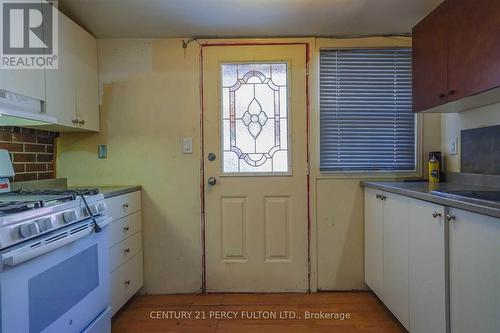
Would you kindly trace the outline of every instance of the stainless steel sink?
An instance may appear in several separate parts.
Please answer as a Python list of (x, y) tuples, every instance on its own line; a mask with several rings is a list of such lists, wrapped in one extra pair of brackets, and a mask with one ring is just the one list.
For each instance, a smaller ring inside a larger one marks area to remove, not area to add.
[(480, 191), (431, 191), (432, 194), (452, 199), (459, 200), (463, 200), (467, 201), (476, 202), (479, 204), (487, 204), (496, 206), (500, 206), (500, 190), (482, 190)]

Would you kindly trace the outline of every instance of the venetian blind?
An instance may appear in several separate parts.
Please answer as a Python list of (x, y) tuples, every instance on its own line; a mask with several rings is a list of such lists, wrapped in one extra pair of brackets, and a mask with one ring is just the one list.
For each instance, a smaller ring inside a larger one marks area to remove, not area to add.
[(397, 171), (405, 171), (416, 170), (415, 117), (412, 111), (412, 62), (411, 49), (407, 48), (374, 49), (320, 50), (320, 171), (374, 171), (378, 170)]

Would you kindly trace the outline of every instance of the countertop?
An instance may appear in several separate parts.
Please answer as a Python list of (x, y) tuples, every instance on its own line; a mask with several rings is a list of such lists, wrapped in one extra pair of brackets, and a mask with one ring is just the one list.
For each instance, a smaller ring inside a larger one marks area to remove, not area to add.
[(90, 186), (86, 187), (76, 187), (79, 188), (95, 188), (99, 189), (99, 192), (103, 194), (104, 198), (108, 198), (125, 194), (141, 190), (141, 186)]
[(383, 182), (370, 181), (366, 181), (361, 184), (366, 187), (379, 189), (388, 192), (402, 195), (454, 208), (461, 209), (495, 217), (500, 218), (500, 206), (476, 203), (466, 200), (447, 198), (430, 193), (433, 191), (469, 191), (500, 190), (498, 187), (490, 187), (474, 185), (467, 185), (456, 183), (441, 183), (433, 184), (426, 182), (391, 182), (387, 181)]

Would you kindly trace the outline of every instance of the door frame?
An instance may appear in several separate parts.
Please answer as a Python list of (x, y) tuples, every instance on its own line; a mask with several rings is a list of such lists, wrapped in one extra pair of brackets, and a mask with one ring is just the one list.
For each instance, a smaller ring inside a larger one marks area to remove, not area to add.
[(204, 168), (205, 164), (204, 119), (205, 112), (204, 107), (205, 100), (204, 95), (204, 48), (209, 47), (224, 47), (247, 46), (270, 46), (303, 45), (305, 49), (306, 71), (305, 77), (306, 115), (306, 163), (307, 169), (306, 174), (307, 208), (307, 265), (308, 287), (309, 292), (311, 292), (312, 286), (312, 281), (311, 248), (312, 241), (311, 222), (311, 186), (310, 182), (311, 178), (310, 171), (310, 93), (309, 81), (310, 75), (310, 43), (306, 42), (244, 42), (210, 42), (206, 41), (201, 43), (199, 41), (200, 49), (200, 108), (201, 112), (200, 117), (200, 140), (201, 144), (200, 151), (200, 170), (201, 224), (202, 268), (202, 293), (206, 293), (206, 235), (205, 228), (206, 224), (205, 215), (205, 187), (206, 177)]

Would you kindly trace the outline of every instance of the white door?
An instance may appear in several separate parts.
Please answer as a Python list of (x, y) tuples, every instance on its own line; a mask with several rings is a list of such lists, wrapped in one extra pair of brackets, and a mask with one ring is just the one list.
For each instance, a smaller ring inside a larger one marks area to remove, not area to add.
[(415, 333), (447, 333), (446, 268), (447, 263), (446, 258), (447, 247), (445, 214), (444, 207), (431, 203), (419, 200), (410, 199), (409, 216), (409, 285), (410, 332)]
[(409, 271), (408, 245), (409, 199), (410, 198), (390, 193), (384, 193), (384, 205), (383, 260), (383, 301), (406, 329), (409, 329)]
[(383, 299), (383, 204), (380, 196), (382, 192), (372, 188), (365, 187), (365, 222), (364, 226), (365, 244), (365, 282), (380, 299)]
[(282, 45), (262, 46), (219, 46), (205, 47), (203, 53), (203, 90), (205, 205), (206, 273), (206, 288), (208, 292), (223, 291), (272, 292), (306, 291), (308, 287), (307, 143), (306, 80), (306, 45)]
[(481, 215), (457, 209), (450, 209), (449, 216), (455, 219), (449, 223), (450, 241), (450, 299), (451, 333), (467, 333), (471, 332), (486, 333), (500, 333), (500, 219)]

